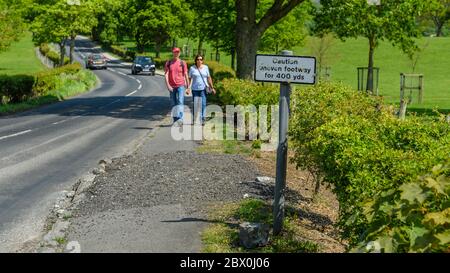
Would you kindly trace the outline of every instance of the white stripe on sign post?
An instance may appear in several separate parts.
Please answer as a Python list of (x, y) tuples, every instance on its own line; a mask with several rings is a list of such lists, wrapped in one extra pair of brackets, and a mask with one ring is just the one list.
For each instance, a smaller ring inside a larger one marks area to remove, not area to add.
[(255, 80), (265, 82), (279, 82), (307, 84), (314, 84), (316, 76), (316, 60), (314, 57), (300, 56), (267, 55), (266, 55), (256, 55)]

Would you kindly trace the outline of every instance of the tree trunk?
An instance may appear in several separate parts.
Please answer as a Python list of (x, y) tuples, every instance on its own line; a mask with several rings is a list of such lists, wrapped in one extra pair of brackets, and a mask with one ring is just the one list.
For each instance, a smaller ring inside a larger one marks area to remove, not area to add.
[(155, 43), (156, 58), (160, 58), (161, 44), (159, 43)]
[(236, 34), (236, 51), (238, 59), (237, 60), (237, 77), (241, 79), (253, 79), (253, 73), (255, 62), (255, 56), (257, 52), (257, 48), (261, 35), (261, 34), (256, 31), (256, 9), (257, 1), (236, 1), (237, 9)]
[(70, 50), (70, 62), (72, 65), (73, 61), (74, 49), (75, 45), (75, 41), (76, 35), (72, 35), (71, 37)]
[(60, 64), (58, 65), (62, 66), (64, 65), (65, 53), (65, 39), (63, 40), (59, 43), (60, 49)]
[(374, 63), (373, 58), (375, 46), (375, 37), (370, 37), (369, 40), (369, 60), (368, 69), (367, 82), (366, 91), (372, 93), (373, 93), (373, 71)]
[(436, 27), (436, 37), (441, 37), (442, 35), (443, 24), (437, 24)]
[(234, 71), (236, 70), (235, 63), (236, 51), (233, 47), (231, 50), (231, 67)]
[[(201, 36), (199, 39), (197, 51), (197, 54), (202, 54), (203, 44), (203, 39)], [(205, 57), (204, 55), (203, 57)]]

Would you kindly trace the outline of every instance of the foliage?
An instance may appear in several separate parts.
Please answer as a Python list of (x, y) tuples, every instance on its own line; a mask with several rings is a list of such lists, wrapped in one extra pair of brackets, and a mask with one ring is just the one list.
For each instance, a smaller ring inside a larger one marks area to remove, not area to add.
[(435, 26), (435, 35), (438, 37), (442, 36), (443, 28), (446, 23), (450, 20), (450, 1), (448, 0), (431, 0), (429, 6), (429, 11), (423, 16), (428, 18), (432, 21)]
[(390, 252), (450, 252), (450, 160), (446, 164), (435, 165), (431, 173), (421, 177), (416, 181), (404, 183), (399, 187), (381, 194), (365, 203), (363, 212), (369, 223), (369, 228), (364, 232), (362, 241), (352, 251), (367, 252), (377, 251)]
[(81, 69), (81, 65), (77, 63), (76, 64), (72, 64), (45, 71), (37, 73), (35, 82), (33, 88), (33, 93), (38, 96), (42, 96), (47, 94), (47, 92), (51, 91), (56, 89), (60, 83), (60, 79), (62, 74), (70, 75), (77, 74)]
[(20, 38), (24, 30), (24, 24), (19, 12), (12, 6), (10, 1), (0, 0), (0, 52), (6, 50), (10, 46), (11, 42), (16, 41)]
[(251, 81), (235, 79), (225, 79), (216, 85), (216, 89), (219, 102), (223, 105), (254, 105), (257, 107), (260, 105), (277, 105), (278, 101), (279, 91), (279, 87), (272, 85), (265, 86)]
[(133, 15), (134, 36), (136, 41), (138, 52), (143, 52), (144, 47), (154, 43), (157, 53), (156, 57), (159, 57), (160, 48), (169, 40), (178, 36), (185, 32), (185, 28), (192, 20), (193, 15), (185, 2), (180, 0), (170, 1), (157, 0), (155, 1), (133, 0), (130, 8)]
[(124, 36), (131, 35), (133, 28), (133, 11), (130, 7), (132, 0), (95, 0), (95, 16), (97, 23), (92, 30), (93, 39), (107, 46), (110, 46), (117, 43), (122, 40)]
[[(73, 64), (37, 73), (33, 75), (0, 75), (0, 97), (6, 97), (6, 103), (19, 103), (32, 98), (48, 95), (48, 92), (53, 91), (65, 85), (64, 77), (68, 75), (76, 75), (81, 70), (81, 66), (78, 64)], [(93, 81), (89, 78), (84, 84), (90, 87), (90, 82)], [(83, 79), (77, 78), (74, 82), (83, 82)]]
[(344, 238), (349, 239), (351, 245), (357, 243), (361, 234), (368, 226), (367, 220), (362, 213), (363, 209), (361, 202), (374, 196), (379, 192), (397, 188), (403, 183), (413, 180), (433, 166), (448, 157), (450, 148), (450, 125), (439, 120), (425, 120), (418, 118), (410, 118), (405, 121), (398, 120), (389, 108), (383, 107), (377, 99), (360, 93), (351, 92), (351, 89), (330, 84), (321, 84), (316, 87), (303, 90), (294, 95), (292, 109), (291, 129), (290, 133), (292, 146), (295, 152), (294, 160), (297, 166), (318, 173), (325, 183), (332, 184), (340, 204), (339, 225), (342, 229)]
[[(44, 43), (39, 46), (39, 48), (40, 52), (46, 57), (50, 59), (54, 64), (58, 64), (60, 62), (60, 58), (59, 54), (51, 49), (48, 44)], [(70, 63), (70, 59), (67, 57), (65, 57), (64, 60), (64, 65), (66, 65)]]
[[(258, 46), (261, 38), (267, 29), (283, 18), (296, 7), (303, 3), (309, 3), (309, 1), (301, 0), (268, 0), (264, 1), (250, 0), (235, 0), (236, 16), (236, 41), (237, 63), (237, 77), (241, 79), (252, 79), (255, 62), (254, 56), (256, 55)], [(258, 11), (258, 8), (263, 8), (263, 11)], [(265, 4), (269, 2), (269, 6)]]
[(308, 34), (305, 24), (306, 21), (310, 20), (310, 13), (311, 5), (304, 4), (296, 7), (282, 19), (267, 29), (262, 37), (259, 45), (259, 49), (265, 51), (271, 51), (276, 54), (278, 54), (280, 50), (284, 49), (289, 50), (296, 46), (301, 46), (305, 43), (305, 39)]
[(1, 98), (5, 97), (7, 102), (15, 103), (19, 102), (23, 100), (32, 96), (32, 88), (35, 80), (33, 76), (27, 75), (0, 75), (0, 105), (2, 100)]
[(229, 67), (225, 65), (219, 63), (215, 61), (207, 61), (206, 64), (208, 67), (210, 71), (210, 73), (214, 81), (220, 81), (224, 79), (231, 78), (235, 78), (236, 76), (235, 72)]

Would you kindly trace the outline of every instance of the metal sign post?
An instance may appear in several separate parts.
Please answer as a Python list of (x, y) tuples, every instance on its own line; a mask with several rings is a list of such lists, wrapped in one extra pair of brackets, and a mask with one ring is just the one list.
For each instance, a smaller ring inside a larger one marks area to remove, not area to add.
[(279, 142), (277, 150), (276, 175), (273, 211), (273, 234), (278, 235), (282, 229), (284, 216), (285, 190), (286, 181), (287, 161), (288, 141), (287, 137), (289, 117), (289, 110), (291, 87), (291, 83), (310, 84), (315, 84), (316, 74), (316, 61), (314, 57), (307, 57), (293, 56), (293, 51), (281, 51), (282, 55), (256, 55), (255, 80), (265, 82), (280, 82), (279, 117)]

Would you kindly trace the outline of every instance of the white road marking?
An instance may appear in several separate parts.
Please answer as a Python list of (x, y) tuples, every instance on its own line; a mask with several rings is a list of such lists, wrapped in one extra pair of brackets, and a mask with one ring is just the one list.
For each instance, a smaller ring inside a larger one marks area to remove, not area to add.
[(126, 74), (122, 72), (116, 72), (121, 75), (126, 76)]
[(126, 97), (130, 96), (136, 93), (138, 90), (136, 90), (126, 95)]
[(65, 122), (68, 121), (80, 118), (81, 117), (86, 115), (88, 114), (85, 114), (81, 115), (67, 119), (52, 123), (53, 125), (57, 125)]
[(140, 85), (141, 83), (141, 82), (138, 78), (137, 81)]
[(142, 84), (140, 84), (138, 88), (139, 91), (142, 87)]
[(0, 140), (1, 140), (17, 136), (25, 134), (30, 132), (33, 130), (28, 130), (24, 131), (10, 135), (5, 136), (1, 137), (0, 136)]

